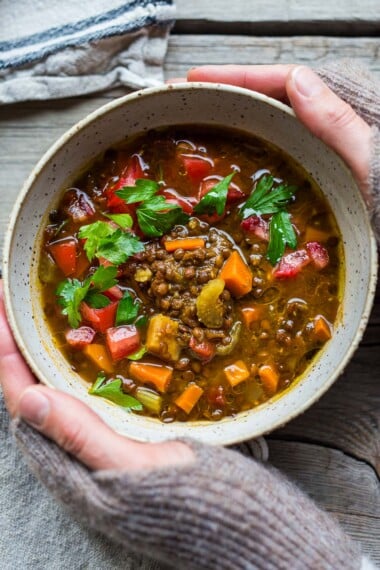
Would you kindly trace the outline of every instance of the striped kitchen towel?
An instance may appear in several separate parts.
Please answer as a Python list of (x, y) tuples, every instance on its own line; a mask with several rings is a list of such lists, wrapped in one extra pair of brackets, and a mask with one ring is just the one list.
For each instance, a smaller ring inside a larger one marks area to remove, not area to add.
[(160, 84), (163, 80), (162, 66), (166, 51), (168, 35), (174, 20), (175, 10), (172, 0), (0, 0), (0, 104), (30, 100), (59, 98), (91, 93), (122, 85), (134, 89)]

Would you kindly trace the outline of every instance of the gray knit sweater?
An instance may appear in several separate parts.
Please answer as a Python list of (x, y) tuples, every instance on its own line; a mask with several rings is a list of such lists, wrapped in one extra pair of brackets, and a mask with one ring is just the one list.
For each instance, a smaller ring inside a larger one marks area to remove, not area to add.
[[(373, 568), (370, 562), (362, 559), (360, 548), (345, 535), (334, 519), (319, 509), (300, 491), (274, 469), (231, 450), (188, 442), (195, 454), (194, 462), (185, 466), (156, 469), (143, 472), (102, 471), (92, 472), (23, 422), (16, 420), (13, 424), (14, 434), (33, 472), (77, 519), (137, 552), (142, 552), (177, 568), (235, 570), (244, 569), (283, 570)], [(364, 72), (345, 64), (318, 70), (324, 79), (340, 97), (346, 100), (373, 128), (373, 151), (370, 183), (373, 200), (371, 215), (376, 233), (380, 237), (380, 90)]]

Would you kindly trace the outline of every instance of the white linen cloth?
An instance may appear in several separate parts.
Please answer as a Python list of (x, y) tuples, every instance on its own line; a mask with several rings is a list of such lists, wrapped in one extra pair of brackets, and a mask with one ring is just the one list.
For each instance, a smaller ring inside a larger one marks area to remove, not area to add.
[(163, 81), (162, 66), (167, 46), (167, 37), (174, 20), (175, 10), (172, 0), (0, 0), (0, 104), (11, 103), (28, 100), (42, 100), (87, 94), (122, 85), (135, 89), (156, 85)]

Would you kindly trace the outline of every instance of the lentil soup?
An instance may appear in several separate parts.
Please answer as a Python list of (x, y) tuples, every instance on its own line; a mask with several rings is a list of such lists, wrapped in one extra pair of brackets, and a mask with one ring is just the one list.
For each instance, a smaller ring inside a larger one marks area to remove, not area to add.
[(107, 150), (63, 193), (46, 226), (39, 264), (39, 274), (45, 315), (55, 340), (74, 370), (89, 384), (89, 392), (135, 412), (157, 417), (164, 422), (195, 420), (218, 420), (259, 405), (285, 389), (303, 373), (323, 345), (331, 338), (339, 308), (344, 264), (341, 237), (333, 214), (319, 187), (296, 162), (280, 150), (259, 139), (235, 131), (187, 126), (155, 130)]

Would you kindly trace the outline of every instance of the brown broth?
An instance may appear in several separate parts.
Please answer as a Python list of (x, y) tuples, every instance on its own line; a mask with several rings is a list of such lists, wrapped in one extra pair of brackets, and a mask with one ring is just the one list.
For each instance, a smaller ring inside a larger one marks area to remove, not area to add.
[[(146, 178), (163, 181), (162, 188), (173, 189), (180, 196), (191, 197), (198, 196), (199, 184), (191, 182), (179, 154), (188, 154), (209, 157), (213, 165), (208, 175), (224, 177), (234, 171), (233, 183), (248, 197), (254, 183), (266, 170), (276, 179), (298, 187), (294, 201), (287, 207), (298, 235), (297, 250), (305, 249), (305, 243), (318, 241), (328, 253), (329, 264), (319, 271), (313, 263), (309, 263), (294, 278), (278, 279), (273, 276), (273, 267), (266, 257), (268, 242), (242, 230), (238, 207), (245, 198), (227, 207), (225, 218), (208, 225), (207, 221), (195, 222), (192, 228), (173, 228), (171, 238), (205, 236), (207, 252), (214, 247), (210, 239), (210, 228), (214, 227), (231, 237), (253, 274), (253, 290), (239, 299), (232, 295), (225, 301), (224, 330), (226, 339), (236, 321), (242, 322), (240, 337), (236, 347), (227, 355), (217, 355), (207, 363), (188, 350), (188, 332), (181, 333), (181, 358), (190, 358), (190, 363), (181, 371), (177, 362), (162, 360), (155, 354), (145, 353), (140, 362), (163, 364), (174, 369), (167, 392), (161, 394), (161, 410), (159, 414), (145, 409), (142, 413), (159, 417), (162, 421), (217, 420), (257, 406), (290, 386), (307, 368), (328, 339), (315, 334), (315, 320), (320, 314), (332, 330), (339, 311), (344, 263), (341, 237), (333, 212), (318, 186), (298, 163), (279, 149), (257, 138), (233, 131), (212, 128), (184, 126), (153, 131), (110, 149), (73, 183), (73, 188), (85, 192), (97, 211), (86, 224), (105, 218), (102, 213), (108, 211), (105, 195), (118, 181), (133, 155), (137, 156)], [(56, 301), (56, 288), (65, 277), (52, 259), (48, 243), (76, 235), (81, 224), (63, 213), (63, 197), (55, 210), (51, 213), (41, 253), (39, 270), (43, 307), (52, 335), (73, 369), (87, 382), (93, 383), (100, 369), (80, 350), (73, 350), (64, 339), (68, 324)], [(138, 284), (134, 279), (137, 270), (149, 266), (154, 278), (161, 272), (152, 267), (157, 258), (149, 262), (145, 259), (127, 261), (120, 282), (122, 288), (132, 290), (143, 303), (142, 311), (148, 318), (163, 313), (165, 294), (161, 297), (152, 291), (153, 281)], [(181, 315), (192, 296), (184, 297), (185, 286), (198, 288), (198, 295), (203, 285), (195, 278), (185, 279), (178, 287), (164, 276), (155, 283), (166, 281), (173, 294), (167, 297), (171, 305), (168, 315), (182, 324)], [(203, 267), (213, 279), (216, 266), (204, 259), (187, 265), (165, 254), (162, 240), (155, 238), (145, 242), (154, 244), (154, 256), (162, 256), (165, 264), (172, 265), (173, 273), (192, 267), (198, 277)], [(106, 378), (122, 378), (124, 391), (136, 396), (136, 388), (145, 385), (130, 376), (130, 360), (125, 358), (114, 363), (114, 372)], [(174, 401), (191, 384), (197, 384), (204, 392), (188, 415)], [(250, 377), (232, 388), (223, 370), (237, 361), (244, 361)], [(262, 366), (272, 366), (278, 374), (278, 384), (274, 390), (269, 388), (259, 373)], [(241, 309), (255, 308), (259, 316), (247, 326)], [(141, 342), (146, 343), (147, 326), (140, 329)], [(105, 336), (97, 331), (95, 342), (105, 344)], [(221, 237), (214, 250), (222, 256)], [(182, 307), (177, 311), (173, 299), (182, 300)], [(199, 322), (192, 329), (205, 327)], [(85, 257), (80, 247), (79, 258)], [(233, 322), (229, 327), (226, 318)], [(214, 339), (211, 343), (220, 346)]]

